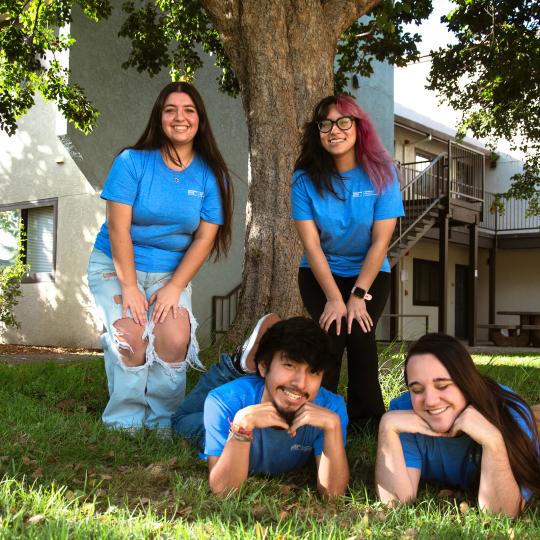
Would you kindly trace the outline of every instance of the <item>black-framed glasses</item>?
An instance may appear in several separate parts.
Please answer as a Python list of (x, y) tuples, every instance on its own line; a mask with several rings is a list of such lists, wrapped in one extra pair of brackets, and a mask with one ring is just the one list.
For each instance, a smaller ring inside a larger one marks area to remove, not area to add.
[(344, 116), (335, 120), (325, 119), (321, 120), (317, 122), (317, 126), (320, 132), (327, 133), (331, 131), (335, 124), (340, 130), (345, 131), (349, 130), (353, 126), (354, 118), (350, 116)]

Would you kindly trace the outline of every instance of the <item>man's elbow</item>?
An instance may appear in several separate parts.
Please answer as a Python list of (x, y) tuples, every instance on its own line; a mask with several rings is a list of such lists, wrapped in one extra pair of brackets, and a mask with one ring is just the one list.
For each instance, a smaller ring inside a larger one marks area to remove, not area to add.
[(330, 499), (334, 499), (343, 495), (344, 495), (348, 485), (348, 477), (342, 481), (338, 483), (326, 485), (317, 480), (317, 488), (318, 492), (323, 498)]
[(382, 486), (378, 483), (376, 483), (375, 488), (376, 494), (380, 501), (387, 505), (395, 505), (400, 504), (411, 503), (416, 500), (416, 494), (412, 492), (404, 492), (398, 493), (393, 490), (387, 489)]
[(513, 519), (519, 516), (524, 505), (524, 501), (521, 497), (514, 502), (504, 504), (499, 501), (482, 500), (479, 496), (478, 505), (482, 510), (491, 514), (505, 516)]
[(211, 491), (214, 495), (221, 496), (225, 496), (240, 489), (242, 485), (242, 481), (239, 485), (234, 485), (209, 477), (209, 487)]

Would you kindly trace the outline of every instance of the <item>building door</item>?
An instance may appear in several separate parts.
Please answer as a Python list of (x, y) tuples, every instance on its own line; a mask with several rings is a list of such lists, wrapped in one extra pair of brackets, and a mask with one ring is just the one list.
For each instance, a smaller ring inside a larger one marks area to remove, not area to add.
[(455, 269), (455, 338), (468, 339), (468, 311), (467, 307), (468, 289), (468, 266), (456, 264)]

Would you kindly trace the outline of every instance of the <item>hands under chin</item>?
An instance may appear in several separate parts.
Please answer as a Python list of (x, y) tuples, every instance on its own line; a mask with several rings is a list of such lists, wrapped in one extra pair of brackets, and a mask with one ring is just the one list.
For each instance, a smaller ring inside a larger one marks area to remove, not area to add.
[(340, 423), (339, 416), (335, 413), (327, 408), (316, 405), (311, 402), (307, 402), (299, 408), (295, 415), (292, 423), (289, 428), (288, 432), (293, 438), (296, 434), (298, 429), (303, 426), (308, 425), (321, 429), (325, 432), (335, 430), (340, 428)]
[(326, 432), (335, 430), (341, 427), (339, 416), (335, 413), (327, 408), (316, 405), (311, 402), (307, 402), (298, 409), (292, 418), (285, 418), (280, 411), (278, 411), (273, 403), (267, 402), (247, 407), (237, 412), (234, 419), (234, 423), (240, 427), (251, 431), (256, 428), (262, 429), (268, 427), (287, 430), (292, 437), (296, 436), (297, 431), (301, 426), (309, 425), (321, 429)]
[(501, 435), (499, 430), (475, 408), (470, 404), (457, 416), (451, 428), (446, 435), (450, 437), (456, 437), (460, 435), (465, 434), (482, 446), (489, 445), (495, 445), (500, 444)]

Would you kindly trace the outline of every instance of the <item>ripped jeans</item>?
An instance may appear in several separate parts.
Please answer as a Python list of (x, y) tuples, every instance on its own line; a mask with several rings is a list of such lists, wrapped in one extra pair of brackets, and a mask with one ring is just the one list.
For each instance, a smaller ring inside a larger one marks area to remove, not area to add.
[[(105, 329), (105, 333), (101, 336), (109, 393), (109, 400), (102, 416), (103, 421), (108, 427), (120, 429), (130, 429), (143, 427), (166, 429), (170, 428), (170, 417), (185, 397), (186, 377), (186, 370), (188, 366), (203, 368), (198, 358), (198, 346), (195, 335), (197, 324), (192, 312), (191, 301), (191, 283), (184, 289), (179, 299), (178, 306), (186, 309), (189, 315), (190, 339), (185, 360), (178, 364), (167, 363), (158, 356), (154, 347), (154, 331), (155, 325), (151, 320), (154, 305), (149, 307), (146, 326), (142, 338), (147, 342), (145, 364), (129, 368), (122, 360), (121, 349), (130, 350), (130, 345), (120, 338), (121, 334), (113, 323), (122, 319), (121, 286), (116, 274), (112, 259), (95, 248), (90, 257), (88, 268), (88, 280), (90, 289)], [(172, 277), (172, 273), (155, 273), (136, 271), (138, 288), (145, 294), (147, 300)], [(131, 318), (129, 309), (126, 315)]]

